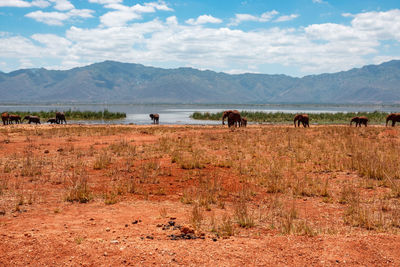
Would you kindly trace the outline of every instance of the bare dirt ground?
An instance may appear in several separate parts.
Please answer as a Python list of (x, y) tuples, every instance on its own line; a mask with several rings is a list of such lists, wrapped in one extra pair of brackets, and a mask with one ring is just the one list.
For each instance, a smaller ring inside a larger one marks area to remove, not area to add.
[(246, 128), (230, 130), (221, 126), (157, 126), (12, 125), (0, 127), (0, 266), (89, 266), (148, 265), (279, 266), (400, 266), (400, 128), (378, 126), (358, 129), (345, 126), (319, 126), (308, 129), (283, 126), (252, 125)]

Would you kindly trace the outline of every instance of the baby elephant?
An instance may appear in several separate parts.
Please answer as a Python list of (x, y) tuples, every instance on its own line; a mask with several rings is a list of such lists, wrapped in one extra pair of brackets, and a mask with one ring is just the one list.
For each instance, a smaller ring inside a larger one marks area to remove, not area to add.
[(151, 114), (149, 115), (152, 120), (153, 120), (153, 124), (159, 124), (159, 114)]
[(27, 116), (26, 115), (22, 121), (27, 120), (28, 120), (28, 123), (31, 124), (32, 122), (38, 124), (40, 124), (40, 118), (38, 116), (34, 116), (28, 115)]
[(368, 119), (367, 117), (361, 116), (360, 117), (356, 116), (358, 117), (353, 117), (350, 122), (350, 127), (354, 121), (356, 124), (356, 128), (357, 126), (361, 127), (361, 124), (364, 124), (366, 128), (367, 127)]
[(58, 123), (56, 118), (50, 118), (50, 120), (49, 118), (47, 122), (51, 124), (60, 124)]
[(240, 126), (242, 127), (246, 127), (247, 125), (247, 118), (243, 117), (241, 119)]

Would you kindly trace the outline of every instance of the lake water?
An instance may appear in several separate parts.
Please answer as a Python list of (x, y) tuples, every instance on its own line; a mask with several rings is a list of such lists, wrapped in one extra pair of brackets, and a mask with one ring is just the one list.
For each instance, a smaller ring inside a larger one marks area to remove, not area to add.
[(304, 104), (295, 105), (291, 104), (271, 104), (249, 105), (228, 105), (224, 104), (218, 105), (213, 105), (167, 104), (163, 105), (147, 104), (122, 105), (114, 104), (110, 105), (100, 104), (81, 104), (59, 105), (0, 105), (0, 111), (45, 111), (56, 110), (61, 111), (65, 110), (96, 111), (100, 111), (107, 109), (112, 112), (125, 112), (127, 115), (126, 119), (109, 121), (74, 121), (74, 123), (85, 123), (90, 124), (97, 123), (120, 124), (128, 124), (132, 123), (142, 125), (151, 123), (149, 116), (150, 113), (156, 113), (160, 114), (160, 124), (220, 124), (220, 121), (210, 121), (194, 120), (189, 117), (194, 111), (202, 112), (209, 112), (213, 113), (232, 109), (251, 111), (276, 112), (297, 113), (316, 113), (327, 112), (331, 113), (344, 112), (371, 112), (375, 111), (394, 112), (400, 112), (400, 105), (320, 105), (312, 104), (308, 105)]

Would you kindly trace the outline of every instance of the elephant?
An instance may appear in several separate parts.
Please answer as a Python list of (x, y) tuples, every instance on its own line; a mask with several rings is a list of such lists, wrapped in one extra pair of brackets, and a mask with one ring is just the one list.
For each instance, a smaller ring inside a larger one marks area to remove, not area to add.
[(8, 120), (9, 120), (9, 124), (12, 124), (13, 121), (17, 124), (21, 123), (21, 118), (20, 116), (15, 114), (10, 114)]
[[(229, 117), (229, 115), (233, 113), (234, 114), (238, 114), (234, 116), (236, 116), (239, 115), (240, 117), (240, 112), (237, 110), (226, 110), (228, 111), (224, 111), (222, 117), (222, 125), (225, 125), (224, 120)], [(239, 121), (240, 123), (240, 120)]]
[(159, 124), (159, 114), (151, 114), (149, 115), (152, 120), (153, 120), (153, 124)]
[(386, 118), (386, 126), (388, 125), (388, 121), (392, 121), (392, 126), (394, 127), (396, 122), (400, 122), (400, 113), (393, 113), (389, 114)]
[(353, 117), (350, 122), (350, 127), (354, 121), (356, 123), (356, 127), (359, 126), (360, 128), (362, 124), (364, 124), (366, 128), (367, 127), (368, 119), (367, 117), (363, 116), (358, 117), (357, 115), (357, 117)]
[(1, 115), (1, 120), (2, 118), (3, 125), (8, 125), (9, 121), (9, 114), (7, 112), (3, 112)]
[(241, 117), (241, 121), (240, 126), (245, 127), (247, 126), (247, 118), (243, 117), (242, 119)]
[(229, 112), (228, 119), (228, 125), (229, 127), (233, 126), (237, 127), (238, 125), (240, 128), (241, 124), (241, 116), (239, 112), (235, 113), (237, 112), (231, 112), (230, 114)]
[(60, 124), (58, 123), (56, 118), (50, 118), (50, 120), (49, 118), (47, 122), (53, 124)]
[(56, 112), (56, 120), (57, 124), (62, 124), (64, 122), (66, 124), (67, 124), (65, 116), (66, 115), (62, 112)]
[(296, 128), (296, 122), (298, 122), (297, 126), (300, 127), (300, 121), (304, 127), (309, 127), (309, 118), (308, 114), (297, 114), (294, 118), (294, 125)]
[(26, 115), (22, 121), (23, 122), (24, 120), (28, 120), (28, 123), (31, 124), (32, 122), (38, 124), (40, 124), (40, 117), (36, 116), (27, 115), (27, 117)]

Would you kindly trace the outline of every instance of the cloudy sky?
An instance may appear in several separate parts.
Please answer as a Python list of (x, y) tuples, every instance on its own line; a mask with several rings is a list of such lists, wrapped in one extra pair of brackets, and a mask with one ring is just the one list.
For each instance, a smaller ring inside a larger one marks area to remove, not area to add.
[(113, 60), (166, 68), (188, 67), (233, 73), (248, 72), (299, 76), (346, 70), (368, 64), (376, 64), (395, 59), (400, 59), (400, 0), (285, 0), (167, 0), (163, 1), (103, 0), (0, 0), (0, 71), (7, 72), (22, 68), (68, 69), (106, 60)]

